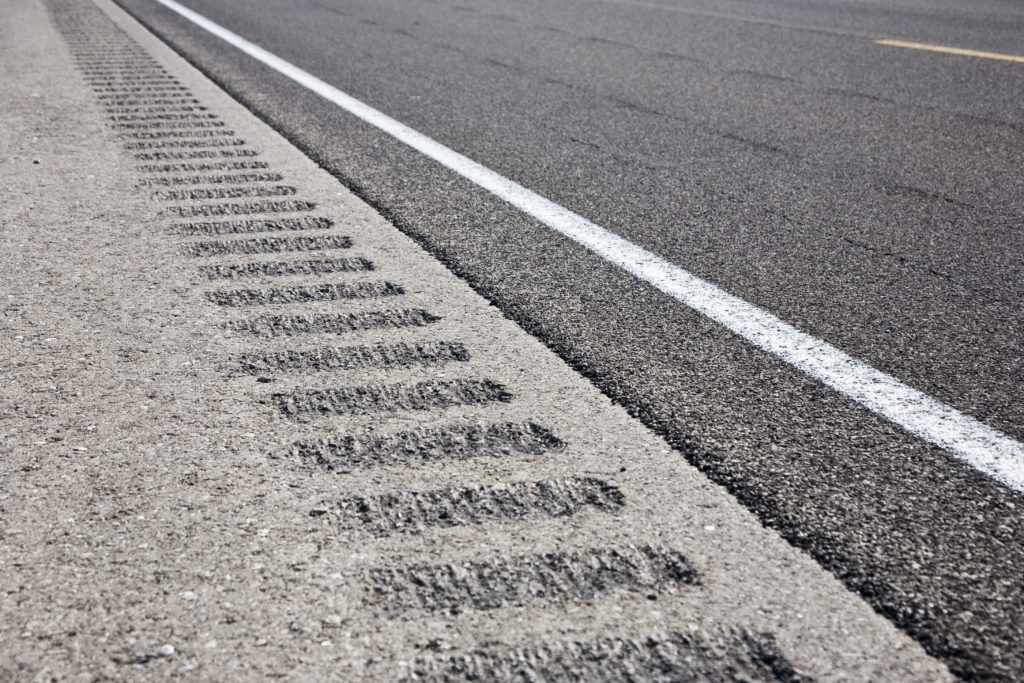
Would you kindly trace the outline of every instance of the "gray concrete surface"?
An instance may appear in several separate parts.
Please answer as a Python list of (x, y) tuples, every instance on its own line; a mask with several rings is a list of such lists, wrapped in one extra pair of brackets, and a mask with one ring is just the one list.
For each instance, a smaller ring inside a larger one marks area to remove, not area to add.
[(0, 516), (0, 677), (13, 680), (374, 679), (533, 675), (613, 679), (629, 671), (644, 677), (858, 680), (945, 680), (946, 668), (692, 467), (672, 455), (669, 447), (332, 178), (106, 1), (34, 0), (3, 0), (2, 169), (8, 199), (0, 208), (0, 375)]

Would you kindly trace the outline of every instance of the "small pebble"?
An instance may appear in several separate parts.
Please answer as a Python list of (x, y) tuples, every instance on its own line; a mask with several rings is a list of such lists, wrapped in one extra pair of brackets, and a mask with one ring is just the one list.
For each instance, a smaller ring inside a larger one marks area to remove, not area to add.
[(155, 654), (159, 657), (168, 657), (174, 654), (175, 649), (171, 644), (166, 644), (156, 649)]
[(195, 593), (191, 591), (185, 591), (180, 593), (179, 592), (179, 597), (187, 601), (193, 601), (197, 599), (197, 597)]

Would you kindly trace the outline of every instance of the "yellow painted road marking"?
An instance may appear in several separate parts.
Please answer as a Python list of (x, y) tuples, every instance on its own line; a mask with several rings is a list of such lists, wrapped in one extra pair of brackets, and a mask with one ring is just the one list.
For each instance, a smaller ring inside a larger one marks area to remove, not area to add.
[(874, 40), (876, 44), (913, 49), (932, 51), (951, 54), (984, 58), (1023, 63), (1024, 63), (1024, 56), (988, 52), (942, 46), (895, 40)]

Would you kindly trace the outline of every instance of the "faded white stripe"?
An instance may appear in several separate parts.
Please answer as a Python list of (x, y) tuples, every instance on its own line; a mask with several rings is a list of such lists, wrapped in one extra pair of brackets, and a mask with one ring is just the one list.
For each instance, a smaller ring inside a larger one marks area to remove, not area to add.
[(1024, 494), (1024, 444), (916, 390), (783, 321), (768, 312), (734, 296), (481, 165), (355, 99), (336, 88), (172, 0), (157, 1), (254, 58), (508, 202), (534, 218), (720, 324), (764, 350), (780, 358), (918, 436), (945, 449), (966, 463)]

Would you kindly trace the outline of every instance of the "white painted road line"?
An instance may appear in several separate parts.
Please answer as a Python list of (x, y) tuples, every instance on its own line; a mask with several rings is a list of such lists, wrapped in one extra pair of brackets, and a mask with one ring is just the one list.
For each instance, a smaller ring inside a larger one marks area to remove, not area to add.
[(275, 70), (520, 209), (532, 217), (734, 332), (762, 349), (782, 359), (917, 436), (943, 448), (961, 460), (1019, 492), (1024, 494), (1024, 444), (946, 405), (785, 322), (770, 313), (732, 295), (487, 168), (391, 118), (178, 3), (173, 0), (155, 0), (161, 4)]
[(876, 44), (880, 45), (927, 51), (956, 55), (1005, 61), (1024, 63), (1024, 56), (975, 50), (914, 42), (889, 39), (872, 41)]

